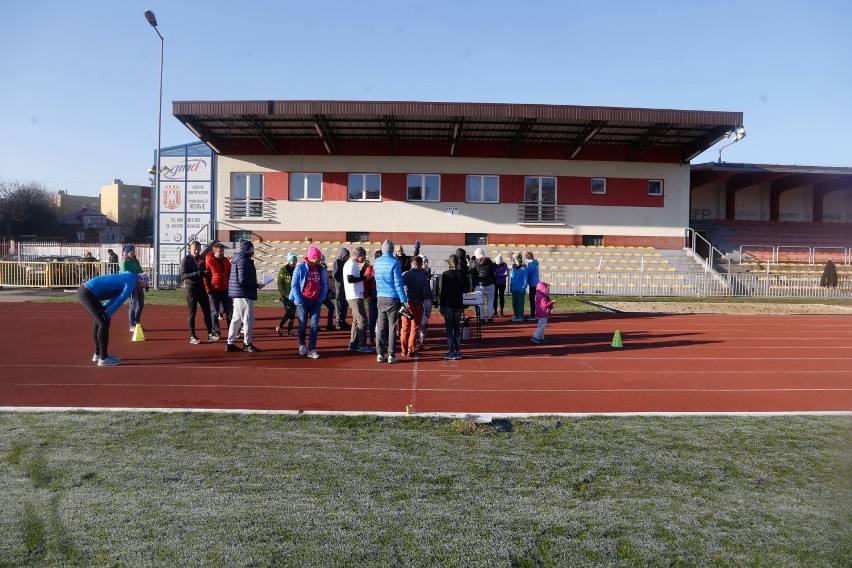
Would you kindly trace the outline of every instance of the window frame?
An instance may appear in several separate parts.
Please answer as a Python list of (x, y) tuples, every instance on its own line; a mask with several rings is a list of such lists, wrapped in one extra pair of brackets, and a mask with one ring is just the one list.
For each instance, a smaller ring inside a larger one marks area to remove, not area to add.
[[(264, 185), (264, 174), (259, 172), (231, 172), (230, 198), (231, 202), (231, 218), (240, 219), (254, 219), (263, 218), (263, 203), (265, 190)], [(236, 180), (239, 175), (245, 177), (245, 186), (243, 189), (243, 196), (239, 196), (235, 195)], [(251, 195), (253, 187), (259, 187), (260, 196), (255, 196)], [(255, 186), (252, 184), (251, 180), (256, 178), (260, 182)], [(237, 202), (243, 202), (243, 206), (237, 207)]]
[[(664, 195), (664, 184), (662, 179), (649, 179), (648, 182), (648, 196), (660, 197)], [(659, 188), (658, 191), (652, 191), (652, 186), (653, 188), (655, 184)]]
[[(482, 174), (470, 174), (466, 176), (465, 193), (465, 203), (490, 204), (500, 204), (500, 175)], [(496, 191), (496, 200), (489, 200), (485, 199), (485, 191), (486, 193), (485, 182), (486, 178), (494, 178), (497, 184)], [(479, 179), (479, 189), (480, 199), (473, 200), (469, 199), (469, 185), (468, 187), (469, 181), (473, 178)]]
[[(441, 201), (441, 174), (410, 174), (412, 173), (406, 175), (406, 202), (419, 202), (436, 203)], [(437, 197), (434, 199), (427, 199), (423, 198), (423, 191), (426, 186), (425, 182), (427, 177), (435, 177), (437, 180)], [(421, 199), (411, 199), (409, 191), (411, 186), (409, 181), (413, 177), (419, 177), (420, 181)]]
[[(382, 177), (380, 173), (364, 173), (358, 172), (356, 173), (349, 173), (347, 177), (347, 201), (354, 202), (382, 202)], [(374, 198), (367, 197), (368, 193), (366, 181), (369, 176), (376, 176), (378, 179), (378, 197)], [(361, 193), (362, 197), (359, 199), (353, 199), (351, 190), (353, 177), (360, 177), (361, 181)]]
[[(318, 172), (291, 172), (289, 175), (289, 201), (308, 201), (319, 202), (323, 201), (324, 188), (323, 183), (323, 174)], [(319, 197), (309, 197), (309, 181), (312, 176), (319, 176), (319, 187), (320, 193)], [(294, 176), (304, 176), (304, 181), (302, 189), (302, 198), (294, 198)]]
[[(592, 177), (590, 184), (590, 191), (592, 195), (607, 195), (606, 178), (596, 177)], [(596, 186), (596, 182), (599, 182), (597, 188)]]

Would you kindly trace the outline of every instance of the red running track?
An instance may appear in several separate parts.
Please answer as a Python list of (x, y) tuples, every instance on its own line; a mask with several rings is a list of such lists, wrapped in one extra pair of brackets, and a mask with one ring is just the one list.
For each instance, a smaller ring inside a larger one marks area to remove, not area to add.
[[(0, 315), (0, 407), (215, 409), (364, 412), (404, 412), (410, 404), (415, 413), (554, 414), (583, 413), (852, 412), (852, 317), (831, 315), (757, 316), (631, 314), (559, 315), (551, 319), (547, 330), (548, 344), (536, 345), (529, 342), (535, 323), (511, 323), (507, 317), (484, 327), (483, 341), (464, 344), (462, 361), (443, 361), (443, 321), (434, 313), (430, 334), (431, 349), (418, 359), (404, 359), (398, 365), (378, 364), (374, 355), (348, 353), (348, 331), (321, 331), (318, 346), (320, 360), (299, 357), (296, 337), (278, 337), (273, 331), (281, 312), (273, 308), (258, 309), (254, 343), (263, 350), (258, 353), (225, 353), (224, 342), (190, 345), (184, 307), (147, 306), (143, 314), (146, 342), (132, 342), (126, 323), (126, 310), (123, 306), (114, 319), (110, 351), (123, 360), (118, 367), (98, 367), (92, 361), (91, 321), (79, 304), (7, 303)], [(609, 346), (615, 329), (621, 332), (624, 348)]]

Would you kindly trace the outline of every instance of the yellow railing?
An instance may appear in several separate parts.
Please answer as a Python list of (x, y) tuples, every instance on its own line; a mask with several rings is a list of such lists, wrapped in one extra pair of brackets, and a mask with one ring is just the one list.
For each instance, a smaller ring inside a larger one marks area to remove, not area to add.
[(11, 287), (62, 288), (75, 288), (88, 279), (105, 274), (111, 271), (117, 271), (117, 266), (98, 262), (64, 262), (0, 261), (0, 286)]

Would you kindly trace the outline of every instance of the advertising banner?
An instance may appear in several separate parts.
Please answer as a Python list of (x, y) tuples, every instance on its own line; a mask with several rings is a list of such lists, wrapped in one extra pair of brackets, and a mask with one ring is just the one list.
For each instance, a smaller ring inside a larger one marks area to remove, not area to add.
[(179, 263), (182, 255), (186, 253), (185, 247), (188, 242), (196, 238), (203, 243), (207, 243), (212, 232), (210, 225), (214, 215), (214, 154), (204, 143), (196, 143), (163, 149), (160, 159), (160, 174), (158, 178), (158, 196), (156, 204), (158, 258), (160, 264), (172, 264)]

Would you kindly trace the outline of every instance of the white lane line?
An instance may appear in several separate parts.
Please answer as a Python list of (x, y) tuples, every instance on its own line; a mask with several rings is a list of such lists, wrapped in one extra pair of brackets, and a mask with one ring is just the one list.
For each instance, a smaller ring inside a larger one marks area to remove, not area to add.
[[(796, 416), (852, 416), (852, 411), (804, 411), (728, 412), (724, 411), (716, 412), (701, 411), (687, 412), (658, 411), (642, 412), (582, 412), (510, 413), (432, 412), (414, 413), (413, 417), (434, 418), (517, 418), (552, 417), (575, 417), (579, 418), (600, 416), (617, 417), (771, 417)], [(74, 412), (125, 412), (148, 413), (191, 413), (236, 414), (288, 415), (329, 416), (372, 416), (395, 417), (405, 416), (406, 412), (368, 411), (336, 411), (253, 409), (198, 408), (94, 407), (36, 407), (0, 406), (0, 412), (43, 413), (55, 412), (59, 413)]]
[[(419, 387), (420, 392), (453, 392), (488, 393), (669, 393), (742, 393), (750, 392), (759, 393), (788, 392), (852, 392), (852, 388), (820, 388), (816, 387), (808, 388), (647, 388), (491, 388), (465, 388)], [(412, 392), (410, 387), (358, 386), (287, 385), (237, 384), (159, 384), (137, 383), (7, 383), (6, 386), (31, 388), (38, 387), (68, 387), (117, 388), (140, 388), (149, 389), (153, 387), (169, 389), (239, 389), (344, 391)]]

